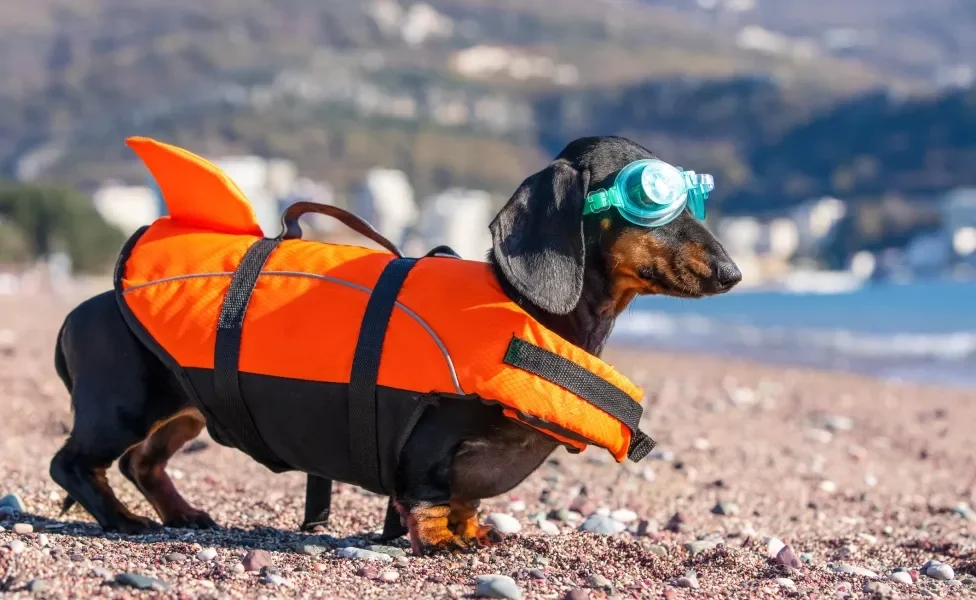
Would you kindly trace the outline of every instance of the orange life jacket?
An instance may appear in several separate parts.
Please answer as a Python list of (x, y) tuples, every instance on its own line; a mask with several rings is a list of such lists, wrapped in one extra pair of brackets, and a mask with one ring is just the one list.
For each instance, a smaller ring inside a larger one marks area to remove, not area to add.
[[(293, 436), (274, 410), (291, 402), (290, 414), (322, 401), (319, 384), (349, 388), (371, 292), (396, 257), (389, 251), (279, 237), (261, 252), (261, 243), (267, 241), (244, 194), (216, 166), (188, 151), (146, 138), (128, 138), (127, 143), (151, 170), (170, 212), (133, 235), (116, 268), (116, 292), (130, 328), (178, 374), (189, 392), (200, 402), (217, 441), (254, 453), (245, 436), (232, 431), (243, 420), (257, 432), (265, 463), (271, 469), (316, 471), (311, 459), (298, 458), (302, 445), (314, 443), (315, 431)], [(505, 295), (487, 263), (430, 255), (413, 262), (393, 298), (374, 367), (377, 416), (366, 416), (388, 436), (406, 435), (406, 423), (410, 410), (397, 409), (398, 398), (429, 396), (475, 398), (500, 405), (505, 415), (547, 434), (576, 452), (591, 444), (607, 449), (617, 461), (641, 459), (654, 445), (638, 428), (643, 391), (604, 362), (545, 328)], [(399, 446), (379, 440), (379, 452), (390, 454), (378, 482), (358, 481), (354, 473), (319, 470), (320, 475), (388, 492)], [(214, 396), (213, 387), (231, 387), (232, 407)], [(353, 419), (352, 410), (338, 409), (334, 419)]]

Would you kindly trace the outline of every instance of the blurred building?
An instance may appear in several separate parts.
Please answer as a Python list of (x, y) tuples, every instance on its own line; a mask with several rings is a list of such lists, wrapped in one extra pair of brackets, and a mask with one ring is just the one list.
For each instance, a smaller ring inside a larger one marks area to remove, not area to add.
[(152, 222), (162, 214), (156, 193), (153, 189), (147, 186), (128, 186), (112, 180), (103, 184), (92, 196), (93, 205), (105, 221), (117, 227), (127, 235), (133, 234), (137, 229)]
[(404, 249), (408, 255), (419, 256), (439, 245), (445, 244), (449, 246), (463, 258), (470, 260), (484, 261), (488, 250), (492, 247), (488, 224), (493, 216), (491, 196), (486, 191), (455, 188), (451, 188), (429, 198), (424, 204), (416, 225), (409, 233)]
[(272, 234), (280, 230), (280, 215), (279, 200), (289, 194), (295, 184), (297, 177), (297, 169), (293, 162), (283, 159), (267, 159), (253, 155), (212, 157), (211, 161), (234, 181), (251, 204), (261, 226), (265, 233)]
[(417, 220), (418, 210), (414, 197), (414, 191), (405, 173), (399, 170), (384, 168), (373, 168), (366, 173), (362, 181), (355, 185), (349, 195), (348, 204), (351, 211), (365, 219), (385, 237), (398, 246), (402, 244), (405, 230)]

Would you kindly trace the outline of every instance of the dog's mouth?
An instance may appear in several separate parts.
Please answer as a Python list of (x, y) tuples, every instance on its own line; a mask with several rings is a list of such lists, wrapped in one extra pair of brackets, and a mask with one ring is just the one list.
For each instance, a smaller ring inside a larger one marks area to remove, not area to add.
[(699, 285), (692, 286), (660, 272), (652, 267), (647, 267), (638, 271), (639, 277), (650, 285), (650, 293), (655, 294), (683, 298), (695, 299), (721, 292), (710, 292), (707, 287), (696, 281)]

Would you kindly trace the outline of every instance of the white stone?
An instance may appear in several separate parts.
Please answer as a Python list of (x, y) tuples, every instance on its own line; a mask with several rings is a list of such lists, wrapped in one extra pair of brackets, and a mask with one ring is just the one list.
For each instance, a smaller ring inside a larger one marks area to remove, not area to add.
[(539, 529), (545, 534), (548, 535), (559, 535), (560, 531), (559, 527), (554, 523), (546, 519), (543, 519), (538, 522)]
[(933, 579), (944, 581), (954, 580), (954, 572), (951, 566), (944, 564), (935, 564), (928, 567), (925, 571), (925, 575)]
[(778, 578), (774, 581), (782, 587), (790, 591), (796, 591), (796, 585), (791, 579), (787, 578)]
[(521, 525), (517, 519), (509, 515), (502, 513), (490, 513), (486, 519), (485, 523), (495, 528), (500, 533), (507, 535), (517, 533), (521, 530)]
[(217, 557), (217, 551), (213, 548), (205, 548), (199, 552), (196, 556), (197, 559), (206, 562), (213, 560)]
[(512, 512), (522, 512), (526, 510), (526, 506), (525, 502), (520, 500), (516, 500), (509, 503), (508, 509)]
[(638, 516), (634, 511), (627, 509), (622, 509), (614, 510), (611, 514), (610, 512), (610, 517), (616, 521), (623, 523), (629, 523), (637, 520)]
[(898, 583), (908, 585), (913, 585), (914, 583), (910, 573), (906, 571), (896, 571), (891, 573), (887, 576), (889, 580)]
[(778, 539), (779, 538), (771, 537), (766, 540), (767, 549), (767, 553), (769, 557), (774, 558), (778, 555), (779, 551), (784, 547), (785, 547), (785, 543)]

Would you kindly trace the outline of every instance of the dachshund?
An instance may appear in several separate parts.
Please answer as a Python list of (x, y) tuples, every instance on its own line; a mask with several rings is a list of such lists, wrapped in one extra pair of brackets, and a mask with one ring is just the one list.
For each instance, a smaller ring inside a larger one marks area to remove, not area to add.
[[(547, 167), (527, 177), (489, 224), (492, 242), (486, 259), (503, 292), (546, 328), (594, 356), (602, 354), (617, 318), (636, 296), (656, 294), (695, 299), (727, 292), (741, 280), (741, 272), (715, 237), (688, 209), (664, 226), (648, 228), (633, 224), (614, 211), (584, 215), (584, 202), (590, 190), (605, 189), (619, 170), (633, 161), (655, 157), (650, 151), (625, 137), (583, 137), (570, 142)], [(50, 462), (50, 477), (69, 493), (64, 508), (79, 502), (105, 530), (137, 535), (160, 527), (158, 522), (130, 511), (115, 495), (106, 480), (106, 470), (117, 460), (120, 472), (142, 492), (166, 527), (218, 527), (208, 514), (183, 499), (164, 469), (169, 459), (208, 425), (205, 417), (192, 403), (175, 376), (130, 330), (111, 291), (84, 300), (66, 316), (56, 342), (55, 368), (72, 396), (73, 427), (67, 440)], [(547, 459), (560, 442), (503, 415), (498, 406), (480, 402), (440, 402), (425, 411), (403, 445), (397, 469), (393, 501), (409, 533), (415, 551), (455, 549), (498, 542), (502, 537), (477, 520), (479, 501), (502, 494), (518, 485)]]

